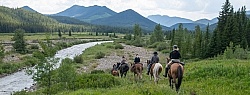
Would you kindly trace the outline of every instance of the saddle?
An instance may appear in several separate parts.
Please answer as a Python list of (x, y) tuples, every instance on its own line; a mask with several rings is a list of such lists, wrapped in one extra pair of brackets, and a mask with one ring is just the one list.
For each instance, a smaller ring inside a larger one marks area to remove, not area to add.
[(170, 62), (170, 66), (174, 63), (178, 63), (182, 65), (183, 66), (186, 64), (184, 62), (180, 62), (176, 61), (173, 60), (171, 64)]

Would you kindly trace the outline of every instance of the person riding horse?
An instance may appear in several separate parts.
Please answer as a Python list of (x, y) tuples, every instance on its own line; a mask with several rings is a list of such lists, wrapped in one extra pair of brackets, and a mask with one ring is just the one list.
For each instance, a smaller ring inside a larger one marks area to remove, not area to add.
[(176, 62), (174, 63), (180, 63), (181, 54), (180, 54), (178, 50), (179, 50), (177, 46), (178, 45), (174, 45), (173, 47), (173, 51), (170, 53), (169, 58), (172, 60), (168, 62), (170, 63), (167, 63), (165, 70), (165, 75), (162, 76), (167, 77), (168, 71), (170, 68), (172, 64), (172, 63)]
[(136, 56), (134, 60), (134, 64), (131, 64), (131, 65), (133, 69), (135, 64), (139, 64), (140, 62), (140, 58), (137, 53)]
[(148, 64), (148, 69), (147, 67), (148, 72), (147, 70), (147, 75), (149, 75), (150, 69), (152, 65), (152, 64), (160, 62), (159, 61), (159, 57), (157, 55), (159, 54), (156, 52), (152, 53), (154, 54), (153, 57), (152, 57), (150, 62), (152, 63)]
[(136, 56), (134, 60), (134, 62), (135, 64), (140, 63), (140, 58), (137, 53)]

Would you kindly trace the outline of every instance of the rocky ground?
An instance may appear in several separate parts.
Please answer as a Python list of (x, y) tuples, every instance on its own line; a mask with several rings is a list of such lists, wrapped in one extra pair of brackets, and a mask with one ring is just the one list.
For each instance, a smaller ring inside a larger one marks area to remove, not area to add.
[(125, 56), (126, 60), (127, 58), (127, 63), (133, 63), (133, 60), (136, 54), (139, 54), (139, 56), (141, 59), (141, 63), (145, 64), (144, 65), (145, 68), (146, 66), (146, 60), (151, 59), (152, 55), (153, 55), (153, 51), (148, 50), (141, 47), (137, 47), (129, 45), (122, 44), (124, 47), (125, 48), (121, 50), (124, 52), (124, 55), (120, 56), (116, 53), (111, 54), (110, 56), (106, 56), (105, 58), (98, 59), (98, 63), (99, 65), (94, 69), (99, 70), (103, 70), (112, 69), (113, 64), (116, 64), (117, 62), (121, 62), (122, 58), (122, 56)]

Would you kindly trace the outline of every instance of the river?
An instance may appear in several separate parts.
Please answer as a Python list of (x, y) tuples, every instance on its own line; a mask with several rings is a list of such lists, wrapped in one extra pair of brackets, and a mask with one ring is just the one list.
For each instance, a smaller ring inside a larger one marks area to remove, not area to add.
[[(0, 78), (0, 95), (12, 95), (10, 94), (16, 91), (20, 91), (26, 88), (27, 88), (31, 87), (34, 82), (31, 75), (27, 75), (25, 71), (26, 70), (22, 70), (22, 71), (17, 72), (7, 76)], [(66, 58), (70, 58), (72, 59), (77, 55), (78, 55), (82, 54), (82, 50), (83, 51), (87, 48), (91, 47), (97, 44), (109, 42), (114, 42), (112, 41), (102, 41), (98, 42), (91, 42), (83, 44), (75, 45), (71, 47), (64, 49), (60, 50), (55, 54), (55, 58), (59, 58), (60, 59), (59, 62), (60, 63), (62, 59)]]

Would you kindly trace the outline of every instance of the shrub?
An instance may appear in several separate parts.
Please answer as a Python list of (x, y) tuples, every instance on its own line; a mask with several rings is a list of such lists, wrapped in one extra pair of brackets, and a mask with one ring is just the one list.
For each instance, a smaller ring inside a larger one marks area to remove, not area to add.
[(105, 57), (105, 53), (101, 52), (97, 52), (95, 55), (96, 60), (97, 59), (104, 58)]
[(78, 55), (74, 57), (74, 62), (82, 64), (83, 63), (83, 59), (81, 55)]
[(77, 89), (82, 88), (107, 88), (112, 87), (116, 85), (120, 85), (120, 83), (117, 79), (116, 81), (115, 78), (109, 74), (84, 74), (79, 76), (78, 76), (76, 80), (75, 85)]
[(30, 49), (39, 49), (39, 46), (36, 44), (32, 44), (30, 47)]
[(161, 51), (166, 49), (167, 45), (166, 43), (162, 42), (163, 43), (159, 43), (156, 48), (157, 51)]
[(124, 47), (120, 44), (119, 43), (115, 43), (115, 49), (123, 49)]
[(156, 48), (157, 47), (159, 43), (157, 41), (156, 43), (152, 43), (154, 44), (148, 46), (148, 48)]
[(102, 70), (95, 70), (91, 71), (91, 74), (99, 74), (106, 73)]

